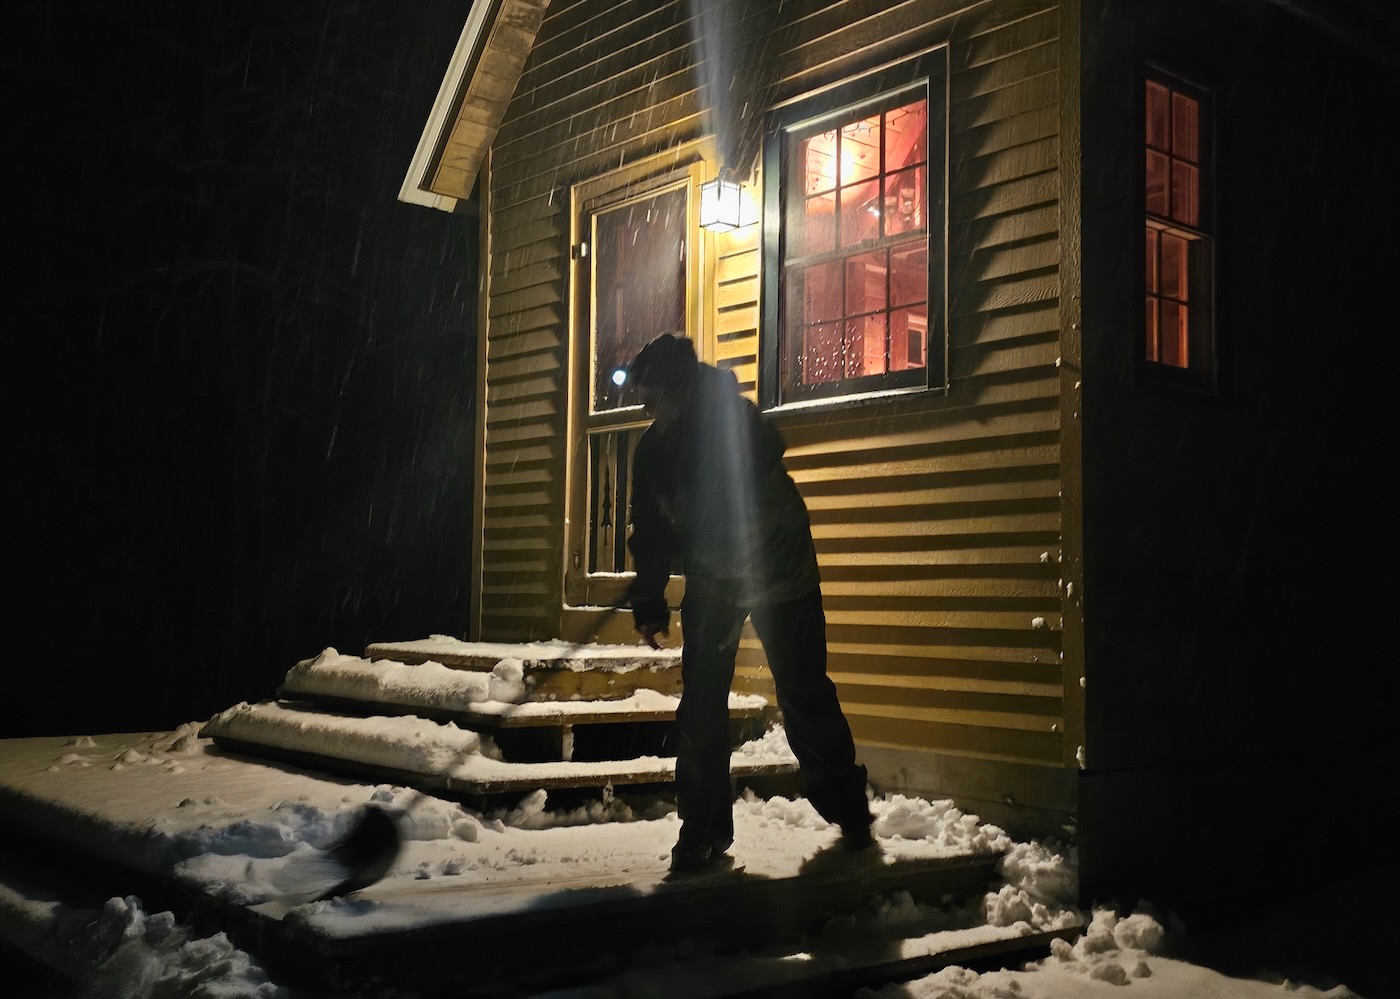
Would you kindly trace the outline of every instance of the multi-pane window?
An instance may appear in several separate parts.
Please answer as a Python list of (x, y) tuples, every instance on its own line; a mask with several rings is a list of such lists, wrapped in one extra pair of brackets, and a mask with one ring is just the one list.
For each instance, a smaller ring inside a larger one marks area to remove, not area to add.
[(1194, 373), (1188, 381), (1200, 382), (1213, 377), (1214, 357), (1211, 324), (1212, 239), (1208, 200), (1210, 172), (1206, 126), (1206, 108), (1201, 93), (1163, 79), (1147, 79), (1145, 93), (1145, 330), (1143, 358), (1150, 367)]
[(818, 97), (804, 103), (788, 117), (804, 119), (779, 129), (771, 143), (769, 167), (780, 179), (777, 196), (782, 226), (777, 250), (780, 287), (770, 289), (777, 299), (777, 347), (771, 352), (769, 374), (776, 377), (779, 392), (766, 394), (769, 401), (784, 402), (943, 384), (940, 254), (943, 207), (943, 117), (937, 96), (941, 91), (925, 76), (884, 95), (854, 86), (841, 95), (858, 99), (823, 115)]

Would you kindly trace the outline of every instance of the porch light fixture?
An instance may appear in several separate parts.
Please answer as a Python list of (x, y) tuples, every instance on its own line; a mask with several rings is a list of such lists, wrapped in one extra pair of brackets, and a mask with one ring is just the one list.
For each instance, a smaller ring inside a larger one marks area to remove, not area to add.
[(717, 232), (728, 232), (741, 226), (742, 184), (725, 181), (717, 178), (701, 185), (700, 190), (700, 226), (705, 229)]

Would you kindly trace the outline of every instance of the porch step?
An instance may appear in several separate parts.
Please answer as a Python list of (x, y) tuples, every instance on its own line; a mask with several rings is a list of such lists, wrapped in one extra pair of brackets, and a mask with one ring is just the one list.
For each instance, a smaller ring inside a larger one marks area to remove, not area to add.
[[(1046, 956), (1052, 935), (988, 929), (950, 932), (946, 941), (868, 939), (832, 961), (815, 961), (810, 937), (835, 915), (854, 913), (894, 891), (908, 892), (915, 901), (931, 905), (975, 897), (995, 884), (998, 854), (934, 859), (862, 862), (783, 877), (766, 877), (739, 871), (647, 886), (622, 883), (549, 885), (543, 896), (527, 888), (515, 899), (501, 892), (475, 914), (465, 904), (458, 920), (404, 932), (346, 932), (346, 920), (284, 919), (274, 905), (245, 909), (250, 917), (267, 919), (260, 932), (266, 958), (275, 967), (294, 962), (298, 972), (337, 990), (377, 979), (392, 980), (400, 987), (470, 997), (542, 996), (557, 988), (572, 996), (599, 994), (711, 997), (765, 994), (760, 990), (785, 984), (796, 989), (784, 994), (810, 998), (826, 994), (816, 984), (834, 976), (845, 987), (893, 978), (906, 969), (909, 977), (964, 959), (1029, 947), (1026, 959)], [(639, 966), (639, 950), (658, 944), (695, 942), (703, 952), (733, 956), (736, 972), (747, 966), (748, 977), (716, 982), (712, 967), (689, 980), (658, 968), (658, 990), (607, 990), (613, 975)], [(468, 940), (473, 958), (466, 967), (459, 956)], [(396, 904), (392, 894), (376, 896), (386, 907)], [(815, 974), (796, 972), (805, 963), (815, 964)], [(521, 946), (529, 947), (529, 960), (521, 961)]]
[[(505, 757), (517, 762), (615, 759), (624, 756), (665, 754), (674, 739), (674, 721), (680, 698), (641, 686), (624, 698), (576, 700), (534, 700), (536, 692), (519, 659), (498, 661), (491, 672), (450, 668), (431, 660), (416, 665), (346, 656), (328, 648), (318, 656), (298, 663), (286, 676), (277, 696), (281, 699), (344, 714), (400, 716), (411, 715), (491, 734)], [(776, 720), (777, 713), (762, 695), (729, 695), (732, 745), (756, 738)]]
[(426, 639), (370, 643), (365, 654), (369, 660), (390, 660), (406, 664), (437, 663), (453, 669), (489, 673), (504, 661), (518, 661), (526, 674), (531, 700), (622, 699), (642, 688), (674, 695), (680, 693), (680, 648), (653, 650), (645, 646), (578, 643), (556, 641), (515, 644), (465, 641), (437, 634)]
[[(416, 716), (370, 717), (324, 711), (290, 701), (238, 705), (212, 718), (199, 733), (227, 750), (285, 760), (299, 765), (419, 788), (452, 797), (477, 796), (548, 789), (670, 784), (674, 779), (675, 757), (647, 756), (618, 760), (538, 762), (510, 762), (492, 757), (490, 742), (477, 733)], [(797, 772), (796, 762), (785, 744), (778, 748), (741, 746), (731, 757), (731, 773), (737, 778), (782, 776)]]
[(573, 984), (532, 994), (532, 999), (576, 999), (580, 996), (665, 996), (669, 999), (848, 999), (855, 995), (870, 995), (890, 984), (908, 982), (952, 965), (976, 971), (1015, 968), (1048, 957), (1055, 938), (1073, 942), (1083, 931), (1082, 923), (1061, 929), (1027, 933), (1024, 926), (940, 930), (912, 936), (874, 936), (864, 939), (763, 947), (725, 955), (721, 965), (712, 955), (629, 969), (582, 987)]

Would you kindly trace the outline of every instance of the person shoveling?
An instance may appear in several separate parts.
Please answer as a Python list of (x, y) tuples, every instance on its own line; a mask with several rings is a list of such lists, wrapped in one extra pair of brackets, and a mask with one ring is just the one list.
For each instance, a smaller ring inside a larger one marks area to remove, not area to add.
[(778, 432), (739, 391), (734, 375), (698, 361), (691, 340), (664, 332), (639, 351), (626, 376), (653, 421), (639, 440), (633, 466), (631, 551), (637, 574), (628, 592), (636, 630), (651, 648), (668, 632), (670, 612), (663, 594), (673, 566), (679, 564), (687, 582), (680, 610), (684, 631), (676, 790), (682, 830), (670, 856), (673, 873), (724, 866), (733, 838), (728, 701), (742, 625), (751, 618), (772, 674), (789, 744), (798, 760), (805, 792), (818, 813), (841, 828), (841, 847), (852, 852), (873, 846), (865, 767), (857, 764), (852, 734), (827, 671), (825, 620), (808, 509), (783, 463), (785, 444)]

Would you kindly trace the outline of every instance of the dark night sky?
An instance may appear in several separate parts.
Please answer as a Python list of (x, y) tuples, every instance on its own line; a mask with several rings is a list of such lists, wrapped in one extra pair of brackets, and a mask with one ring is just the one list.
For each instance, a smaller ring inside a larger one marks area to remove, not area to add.
[(55, 2), (23, 0), (6, 7), (3, 101), (7, 136), (3, 220), (9, 262), (4, 281), (5, 568), (4, 631), (12, 689), (0, 716), (0, 736), (147, 729), (202, 718), (237, 701), (268, 698), (289, 666), (329, 645), (356, 653), (368, 642), (464, 631), (469, 603), (477, 220), (398, 203), (395, 197), (468, 9), (467, 0), (390, 0)]

